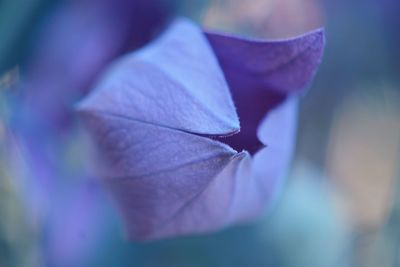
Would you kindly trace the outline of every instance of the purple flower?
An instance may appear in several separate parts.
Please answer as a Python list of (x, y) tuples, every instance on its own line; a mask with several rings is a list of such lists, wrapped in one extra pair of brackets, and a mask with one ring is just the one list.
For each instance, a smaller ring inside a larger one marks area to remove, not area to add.
[(291, 158), (296, 130), (297, 95), (309, 84), (321, 59), (324, 43), (323, 31), (319, 30), (297, 38), (282, 41), (268, 42), (241, 39), (214, 33), (204, 33), (195, 25), (186, 19), (179, 19), (157, 40), (140, 50), (124, 57), (113, 65), (90, 95), (80, 103), (78, 110), (94, 138), (100, 162), (96, 171), (111, 191), (124, 218), (128, 236), (133, 239), (145, 240), (212, 231), (228, 225), (251, 220), (272, 203)]

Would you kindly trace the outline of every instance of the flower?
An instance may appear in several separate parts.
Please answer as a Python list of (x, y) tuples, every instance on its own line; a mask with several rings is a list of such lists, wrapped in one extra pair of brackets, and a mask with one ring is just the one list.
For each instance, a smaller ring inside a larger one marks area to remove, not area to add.
[(296, 131), (297, 95), (309, 84), (321, 60), (324, 44), (324, 35), (322, 29), (293, 39), (269, 42), (243, 39), (215, 33), (203, 32), (193, 23), (185, 19), (177, 19), (160, 38), (138, 51), (127, 55), (112, 65), (88, 97), (79, 104), (78, 111), (92, 135), (99, 160), (96, 172), (111, 191), (124, 219), (128, 236), (133, 239), (148, 240), (213, 231), (232, 224), (251, 220), (273, 203), (291, 158)]

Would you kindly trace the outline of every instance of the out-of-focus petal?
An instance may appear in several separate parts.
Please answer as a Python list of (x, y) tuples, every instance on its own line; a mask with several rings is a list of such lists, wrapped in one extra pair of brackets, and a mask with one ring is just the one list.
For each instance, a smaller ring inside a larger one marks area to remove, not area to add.
[(127, 51), (140, 46), (149, 41), (166, 22), (171, 13), (162, 0), (136, 1), (120, 0), (115, 1), (105, 0), (95, 1), (89, 0), (73, 1), (59, 5), (53, 13), (44, 21), (43, 26), (32, 49), (32, 55), (24, 66), (23, 76), (24, 80), (22, 95), (19, 97), (23, 100), (22, 107), (27, 110), (21, 116), (36, 114), (48, 125), (58, 131), (63, 131), (70, 126), (72, 118), (72, 105), (89, 90), (93, 81), (110, 62)]
[(104, 212), (106, 209), (104, 195), (96, 182), (87, 179), (72, 189), (57, 193), (60, 194), (58, 201), (50, 204), (53, 206), (50, 213), (50, 217), (46, 225), (46, 229), (47, 233), (45, 242), (47, 250), (45, 255), (46, 261), (48, 266), (86, 266), (85, 262), (90, 258), (91, 254), (96, 252), (99, 248), (104, 238), (106, 226), (109, 222), (107, 219), (108, 214)]

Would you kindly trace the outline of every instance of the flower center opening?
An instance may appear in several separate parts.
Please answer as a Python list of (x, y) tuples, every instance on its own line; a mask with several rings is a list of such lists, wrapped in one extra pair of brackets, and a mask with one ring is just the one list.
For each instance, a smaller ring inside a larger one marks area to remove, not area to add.
[(240, 152), (244, 150), (248, 151), (252, 155), (264, 146), (257, 137), (257, 131), (261, 122), (270, 111), (285, 100), (286, 96), (282, 94), (273, 91), (269, 91), (264, 88), (254, 87), (249, 87), (245, 88), (236, 86), (237, 87), (230, 86), (232, 95), (240, 121), (241, 128), (239, 133), (230, 136), (217, 138), (218, 140), (228, 145), (237, 151)]

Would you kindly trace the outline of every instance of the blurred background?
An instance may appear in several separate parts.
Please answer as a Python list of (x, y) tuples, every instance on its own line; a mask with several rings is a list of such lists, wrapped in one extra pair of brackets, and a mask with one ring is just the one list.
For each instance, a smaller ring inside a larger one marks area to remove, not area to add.
[[(334, 1), (312, 0), (192, 0), (188, 1), (170, 0), (72, 0), (68, 1), (42, 0), (2, 0), (0, 6), (0, 267), (27, 266), (253, 266), (303, 267), (365, 266), (400, 267), (400, 51), (400, 3), (396, 0), (338, 0)], [(106, 195), (82, 165), (87, 157), (86, 136), (77, 130), (69, 108), (86, 93), (101, 70), (114, 59), (145, 44), (160, 32), (168, 21), (176, 15), (188, 16), (207, 28), (260, 38), (287, 38), (324, 26), (326, 30), (327, 42), (324, 59), (310, 91), (302, 100), (296, 154), (281, 197), (272, 212), (250, 225), (236, 226), (213, 234), (145, 243), (127, 242), (123, 237), (119, 220)], [(34, 178), (32, 173), (40, 173), (40, 179)], [(56, 181), (50, 177), (62, 173)]]

